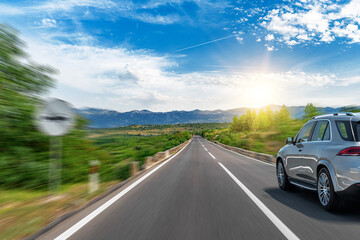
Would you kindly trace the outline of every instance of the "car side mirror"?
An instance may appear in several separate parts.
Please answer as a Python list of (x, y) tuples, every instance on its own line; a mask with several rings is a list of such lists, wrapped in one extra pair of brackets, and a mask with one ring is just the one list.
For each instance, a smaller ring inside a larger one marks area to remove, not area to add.
[(294, 142), (294, 141), (293, 137), (288, 137), (286, 140), (286, 144), (293, 144)]

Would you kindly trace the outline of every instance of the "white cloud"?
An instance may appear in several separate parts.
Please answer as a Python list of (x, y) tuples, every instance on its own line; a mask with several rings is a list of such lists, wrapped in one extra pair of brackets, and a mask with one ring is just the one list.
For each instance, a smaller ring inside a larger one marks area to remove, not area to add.
[(56, 27), (56, 21), (55, 19), (45, 18), (41, 20), (39, 24), (41, 26), (39, 27), (51, 28)]
[[(138, 10), (151, 9), (159, 7), (168, 4), (182, 3), (183, 1), (170, 0), (159, 2), (153, 2), (151, 1), (146, 4), (139, 3), (135, 3), (126, 0), (117, 2), (109, 0), (104, 0), (100, 1), (96, 0), (50, 0), (37, 4), (22, 6), (17, 6), (0, 4), (0, 14), (7, 15), (32, 15), (36, 18), (39, 14), (43, 15), (54, 16), (61, 18), (62, 16), (74, 18), (72, 19), (94, 17), (98, 14), (104, 14), (108, 18), (115, 18), (122, 17), (134, 19), (147, 23), (158, 24), (171, 24), (180, 22), (186, 19), (186, 17), (181, 18), (180, 15), (174, 14), (164, 15), (147, 12), (138, 12)], [(47, 28), (46, 24), (50, 24), (47, 22), (42, 25)]]
[(330, 43), (340, 37), (346, 39), (348, 43), (360, 42), (359, 24), (360, 24), (360, 0), (352, 0), (348, 3), (340, 5), (335, 1), (322, 1), (310, 0), (308, 1), (297, 1), (287, 5), (280, 6), (268, 12), (268, 13), (263, 19), (261, 25), (271, 32), (268, 34), (275, 34), (279, 36), (278, 41), (283, 42), (289, 45), (294, 45), (296, 38), (298, 43), (307, 42), (319, 43), (324, 42)]
[[(181, 7), (181, 5), (189, 1), (183, 0), (179, 0), (143, 1), (121, 0), (122, 1), (106, 0), (47, 0), (45, 1), (36, 1), (30, 4), (16, 6), (14, 3), (8, 4), (0, 4), (0, 14), (5, 16), (26, 15), (35, 17), (42, 16), (62, 18), (60, 17), (70, 18), (78, 22), (79, 19), (100, 18), (104, 18), (113, 20), (119, 17), (133, 19), (148, 23), (165, 25), (183, 22), (192, 22), (188, 14), (185, 14), (182, 10), (177, 13), (166, 14), (160, 13), (164, 11), (153, 11), (164, 6)], [(215, 2), (196, 0), (192, 2), (197, 5), (201, 12), (217, 11), (218, 13), (231, 6), (225, 1)], [(248, 21), (245, 17), (242, 21)]]
[(274, 47), (272, 46), (266, 46), (268, 51), (273, 51), (274, 49)]
[(236, 36), (236, 40), (241, 43), (243, 42), (243, 37)]
[(5, 4), (0, 4), (0, 14), (4, 16), (13, 15), (21, 15), (25, 13), (22, 9), (18, 7), (12, 6)]
[(32, 9), (36, 11), (51, 12), (56, 12), (71, 11), (75, 9), (73, 8), (80, 7), (91, 7), (103, 9), (108, 9), (112, 8), (117, 7), (116, 3), (109, 0), (104, 0), (100, 1), (94, 0), (49, 0), (41, 4), (28, 7), (28, 9)]
[(296, 45), (300, 43), (294, 40), (291, 40), (284, 42), (290, 46)]
[(271, 41), (274, 40), (274, 35), (273, 34), (269, 34), (265, 36), (265, 40), (267, 41)]
[(257, 42), (261, 42), (261, 38), (257, 38), (256, 41)]
[(301, 40), (306, 41), (311, 40), (311, 37), (307, 34), (301, 34), (296, 37), (296, 38)]
[(181, 21), (181, 20), (180, 16), (176, 15), (155, 15), (143, 13), (141, 14), (135, 13), (130, 15), (133, 17), (131, 18), (139, 20), (143, 22), (157, 24), (163, 24), (163, 25), (167, 24), (171, 24), (176, 23)]

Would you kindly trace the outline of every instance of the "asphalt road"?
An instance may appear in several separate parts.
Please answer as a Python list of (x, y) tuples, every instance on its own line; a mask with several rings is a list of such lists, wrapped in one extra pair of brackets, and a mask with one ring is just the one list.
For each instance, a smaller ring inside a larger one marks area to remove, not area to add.
[[(295, 189), (288, 192), (280, 190), (277, 186), (274, 166), (226, 150), (197, 136), (178, 155), (149, 171), (123, 187), (106, 198), (60, 224), (39, 238), (42, 239), (66, 238), (71, 239), (127, 239), (182, 239), (298, 239), (360, 239), (360, 209), (355, 203), (340, 213), (329, 213), (323, 210), (319, 204), (315, 192), (299, 189)], [(91, 219), (88, 214), (93, 214)], [(94, 210), (97, 214), (94, 218)]]

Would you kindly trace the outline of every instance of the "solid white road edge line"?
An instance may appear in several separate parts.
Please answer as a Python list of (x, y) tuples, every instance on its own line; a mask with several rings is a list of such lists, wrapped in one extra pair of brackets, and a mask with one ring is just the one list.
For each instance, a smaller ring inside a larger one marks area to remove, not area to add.
[(220, 148), (230, 152), (233, 153), (234, 153), (243, 157), (245, 157), (252, 160), (265, 164), (275, 167), (275, 164), (265, 162), (251, 157), (235, 152), (228, 149), (224, 148), (223, 147), (216, 144), (207, 140), (208, 139), (204, 139), (208, 142)]
[(208, 152), (213, 159), (217, 159), (209, 152)]
[(238, 185), (248, 196), (260, 209), (272, 222), (281, 232), (287, 239), (292, 240), (299, 240), (299, 239), (282, 221), (256, 197), (249, 189), (232, 174), (222, 163), (218, 162), (219, 164), (226, 172)]
[(136, 186), (160, 168), (175, 157), (184, 149), (190, 144), (192, 140), (189, 143), (179, 151), (167, 160), (165, 161), (145, 175), (133, 183), (125, 189), (112, 198), (95, 210), (78, 222), (70, 228), (54, 239), (56, 240), (63, 240), (68, 238), (78, 231), (80, 229), (89, 222), (106, 209), (119, 199)]

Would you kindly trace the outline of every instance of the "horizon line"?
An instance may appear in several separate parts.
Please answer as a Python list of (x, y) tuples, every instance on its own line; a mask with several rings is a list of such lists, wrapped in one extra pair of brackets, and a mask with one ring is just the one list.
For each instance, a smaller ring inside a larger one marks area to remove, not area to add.
[[(142, 110), (136, 109), (124, 111), (121, 111), (113, 109), (106, 108), (88, 107), (77, 107), (74, 109), (80, 110), (93, 109), (102, 110), (115, 111), (120, 113), (124, 113), (136, 111), (147, 111), (155, 113), (159, 113), (170, 112), (180, 111), (189, 112), (198, 110), (201, 111), (228, 111), (237, 109), (241, 108), (254, 109), (258, 109), (265, 108), (272, 105), (279, 106), (285, 105), (287, 107), (304, 107), (307, 105), (294, 105), (276, 104), (268, 104), (270, 105), (266, 105), (259, 107), (243, 107), (245, 106), (226, 109), (219, 109), (221, 108), (209, 110), (210, 109), (200, 109), (196, 108), (192, 110), (176, 110), (160, 111), (156, 111), (145, 109), (140, 109)], [(360, 107), (360, 105), (345, 105), (343, 106), (314, 106), (316, 107), (325, 108), (327, 107), (332, 108), (351, 107)]]

